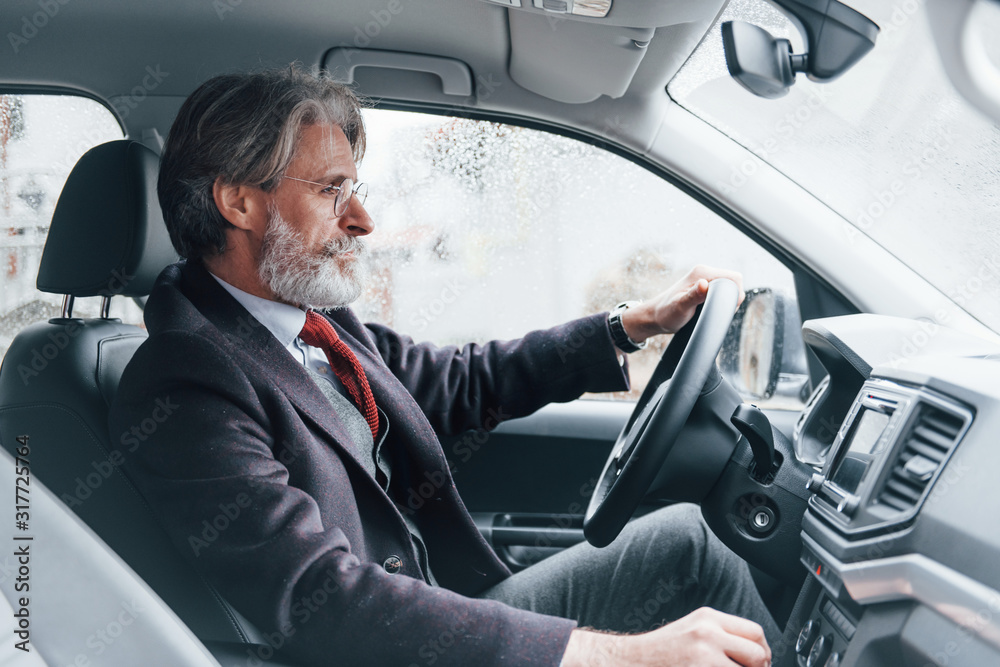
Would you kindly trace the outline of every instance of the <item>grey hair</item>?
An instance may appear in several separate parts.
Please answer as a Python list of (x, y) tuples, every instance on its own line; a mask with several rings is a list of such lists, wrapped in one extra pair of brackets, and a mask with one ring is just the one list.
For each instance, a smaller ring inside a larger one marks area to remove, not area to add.
[(222, 215), (214, 201), (213, 186), (217, 178), (227, 185), (249, 185), (270, 192), (275, 188), (294, 157), (302, 127), (325, 122), (339, 126), (349, 141), (355, 162), (360, 162), (365, 150), (365, 131), (361, 114), (362, 103), (351, 90), (322, 76), (315, 76), (296, 66), (283, 69), (217, 76), (205, 82), (186, 99), (173, 123), (163, 150), (157, 187), (158, 196), (172, 243), (182, 257), (193, 259), (224, 252), (226, 248), (226, 229), (233, 227)]

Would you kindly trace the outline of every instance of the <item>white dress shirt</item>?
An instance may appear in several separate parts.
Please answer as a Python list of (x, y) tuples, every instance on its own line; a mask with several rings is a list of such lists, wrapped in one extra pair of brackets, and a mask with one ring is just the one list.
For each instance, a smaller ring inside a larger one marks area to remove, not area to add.
[(315, 371), (329, 382), (342, 394), (346, 394), (346, 390), (330, 367), (324, 351), (319, 348), (308, 345), (298, 337), (306, 321), (306, 311), (298, 307), (283, 303), (262, 298), (243, 291), (209, 272), (216, 281), (231, 295), (280, 342), (299, 363)]

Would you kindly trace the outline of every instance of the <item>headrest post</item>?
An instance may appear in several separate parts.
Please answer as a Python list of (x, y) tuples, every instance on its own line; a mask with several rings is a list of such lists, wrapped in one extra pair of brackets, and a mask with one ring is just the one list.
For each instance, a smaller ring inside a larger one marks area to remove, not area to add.
[(68, 295), (64, 295), (62, 306), (61, 317), (64, 319), (68, 319), (72, 318), (72, 314), (75, 298), (73, 295), (66, 294)]
[(110, 319), (110, 309), (111, 301), (112, 297), (108, 296), (103, 296), (101, 300), (100, 311), (100, 317), (103, 319)]

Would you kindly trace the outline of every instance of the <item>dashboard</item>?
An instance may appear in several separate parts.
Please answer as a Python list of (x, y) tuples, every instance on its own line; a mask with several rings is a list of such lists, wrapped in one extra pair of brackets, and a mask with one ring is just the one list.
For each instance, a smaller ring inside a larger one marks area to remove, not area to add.
[(802, 521), (802, 561), (817, 593), (797, 619), (800, 627), (794, 648), (797, 664), (809, 667), (838, 667), (845, 665), (1000, 665), (1000, 358), (1000, 345), (927, 323), (872, 315), (862, 315), (805, 322), (803, 338), (829, 372), (828, 380), (817, 390), (797, 423), (793, 445), (797, 456), (816, 470), (808, 484), (811, 495)]

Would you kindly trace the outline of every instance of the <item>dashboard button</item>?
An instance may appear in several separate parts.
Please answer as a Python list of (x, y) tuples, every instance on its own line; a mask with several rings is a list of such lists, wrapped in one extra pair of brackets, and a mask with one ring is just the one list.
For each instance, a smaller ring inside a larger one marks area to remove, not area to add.
[(795, 649), (797, 654), (804, 656), (809, 655), (811, 649), (813, 645), (820, 633), (820, 624), (818, 620), (811, 619), (804, 624), (797, 638)]
[(823, 667), (830, 655), (832, 650), (833, 639), (831, 635), (826, 635), (818, 638), (809, 653), (806, 663), (806, 667)]
[(822, 609), (824, 615), (844, 636), (849, 641), (853, 638), (856, 628), (851, 622), (831, 601), (827, 600)]
[(841, 654), (838, 652), (834, 652), (836, 653), (831, 654), (823, 667), (840, 667), (841, 661)]
[(806, 488), (813, 493), (818, 493), (822, 487), (826, 477), (819, 473), (814, 473), (807, 484)]

